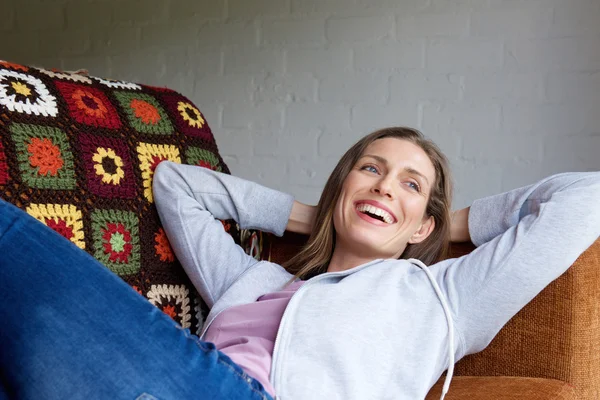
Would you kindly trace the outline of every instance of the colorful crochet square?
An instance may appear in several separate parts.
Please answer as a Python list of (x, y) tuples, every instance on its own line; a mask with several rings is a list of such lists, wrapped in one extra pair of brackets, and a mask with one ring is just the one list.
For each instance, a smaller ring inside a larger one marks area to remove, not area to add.
[(136, 194), (136, 185), (132, 162), (131, 161), (127, 144), (124, 140), (111, 138), (89, 134), (79, 134), (79, 145), (81, 152), (80, 157), (85, 167), (88, 188), (92, 193), (105, 198), (121, 198), (128, 199), (135, 198)]
[(197, 147), (190, 147), (185, 151), (186, 156), (186, 160), (188, 164), (195, 165), (221, 172), (222, 170), (220, 165), (219, 160), (216, 155), (208, 150)]
[(105, 86), (109, 88), (116, 88), (134, 90), (140, 90), (142, 89), (140, 85), (134, 83), (111, 79), (106, 79), (98, 77), (93, 77), (93, 79)]
[(17, 158), (23, 182), (32, 187), (42, 189), (67, 190), (74, 189), (76, 185), (73, 156), (70, 150), (67, 135), (57, 128), (46, 126), (14, 123), (9, 127), (17, 153)]
[(177, 95), (164, 95), (162, 98), (164, 102), (175, 118), (176, 128), (180, 131), (187, 135), (199, 137), (210, 142), (214, 142), (214, 138), (210, 128), (201, 112), (195, 107), (193, 103), (183, 96)]
[(0, 185), (5, 185), (9, 180), (8, 167), (6, 161), (6, 157), (3, 148), (2, 142), (0, 142)]
[(73, 83), (58, 81), (54, 83), (61, 93), (67, 104), (71, 117), (77, 122), (91, 126), (117, 129), (121, 127), (121, 123), (119, 119), (118, 114), (105, 95), (98, 89)]
[(138, 273), (140, 266), (139, 220), (133, 212), (109, 209), (105, 210), (98, 209), (93, 211), (91, 215), (94, 256), (116, 274), (121, 275), (126, 275)]
[(155, 253), (158, 258), (163, 262), (171, 262), (175, 261), (175, 256), (169, 241), (163, 228), (159, 228), (157, 232), (154, 235), (154, 243)]
[(189, 295), (189, 291), (185, 285), (171, 285), (163, 284), (161, 285), (152, 285), (146, 295), (149, 301), (180, 324), (184, 328), (189, 328), (191, 325), (191, 311)]
[(181, 163), (179, 150), (175, 145), (142, 143), (137, 146), (137, 150), (140, 168), (142, 175), (144, 190), (144, 197), (151, 203), (153, 203), (152, 184), (152, 180), (155, 168), (161, 161), (168, 160), (179, 163)]
[(68, 239), (81, 249), (85, 249), (85, 245), (82, 218), (82, 213), (75, 205), (61, 204), (31, 204), (26, 208), (26, 212), (66, 238)]
[(145, 133), (164, 135), (169, 135), (173, 133), (174, 129), (165, 111), (160, 105), (156, 99), (149, 95), (140, 93), (118, 91), (113, 93), (125, 112), (132, 127), (140, 132)]
[(6, 107), (9, 111), (21, 113), (55, 117), (58, 113), (56, 99), (49, 91), (45, 84), (39, 79), (31, 75), (14, 71), (4, 69), (0, 69), (0, 104)]

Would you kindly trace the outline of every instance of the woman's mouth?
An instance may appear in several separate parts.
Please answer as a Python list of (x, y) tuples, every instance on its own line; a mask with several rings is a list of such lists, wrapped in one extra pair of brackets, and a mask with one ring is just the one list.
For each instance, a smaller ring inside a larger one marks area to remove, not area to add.
[(360, 217), (365, 220), (372, 223), (381, 224), (387, 225), (392, 224), (396, 221), (395, 217), (387, 210), (372, 203), (378, 203), (370, 201), (368, 202), (357, 202), (355, 205), (355, 209)]

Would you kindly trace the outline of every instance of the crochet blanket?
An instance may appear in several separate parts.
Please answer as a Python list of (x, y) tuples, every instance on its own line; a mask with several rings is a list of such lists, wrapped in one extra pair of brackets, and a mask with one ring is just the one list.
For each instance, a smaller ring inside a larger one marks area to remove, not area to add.
[[(196, 165), (228, 173), (228, 169), (220, 156), (212, 132), (202, 112), (186, 97), (169, 89), (54, 70), (36, 68), (0, 61), (0, 197), (16, 205), (90, 254), (132, 286), (135, 290), (183, 326), (198, 334), (207, 309), (174, 255), (156, 212), (151, 187), (155, 167), (164, 160)], [(240, 231), (235, 221), (222, 221), (224, 227), (240, 245), (248, 249), (261, 247), (245, 239), (257, 238), (261, 233)]]

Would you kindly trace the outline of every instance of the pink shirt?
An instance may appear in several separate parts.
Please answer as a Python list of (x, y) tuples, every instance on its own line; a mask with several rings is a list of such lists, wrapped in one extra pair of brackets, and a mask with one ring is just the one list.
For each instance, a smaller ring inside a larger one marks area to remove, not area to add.
[(281, 291), (266, 294), (258, 298), (256, 302), (229, 308), (218, 315), (207, 331), (204, 340), (215, 344), (216, 348), (226, 354), (248, 374), (258, 380), (274, 398), (275, 391), (269, 380), (274, 343), (282, 316), (291, 297), (305, 281), (298, 281), (291, 284)]

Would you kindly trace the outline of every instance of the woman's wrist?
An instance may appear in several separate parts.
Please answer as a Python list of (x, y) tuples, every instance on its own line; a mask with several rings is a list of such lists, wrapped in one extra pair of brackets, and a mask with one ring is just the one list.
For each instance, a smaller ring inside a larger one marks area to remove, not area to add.
[(291, 212), (286, 229), (287, 230), (293, 232), (309, 235), (311, 233), (314, 222), (316, 211), (316, 207), (304, 204), (297, 201), (294, 201)]
[(470, 207), (468, 207), (458, 210), (452, 212), (451, 217), (451, 242), (467, 242), (471, 241), (471, 239), (468, 224), (468, 219), (469, 215)]

